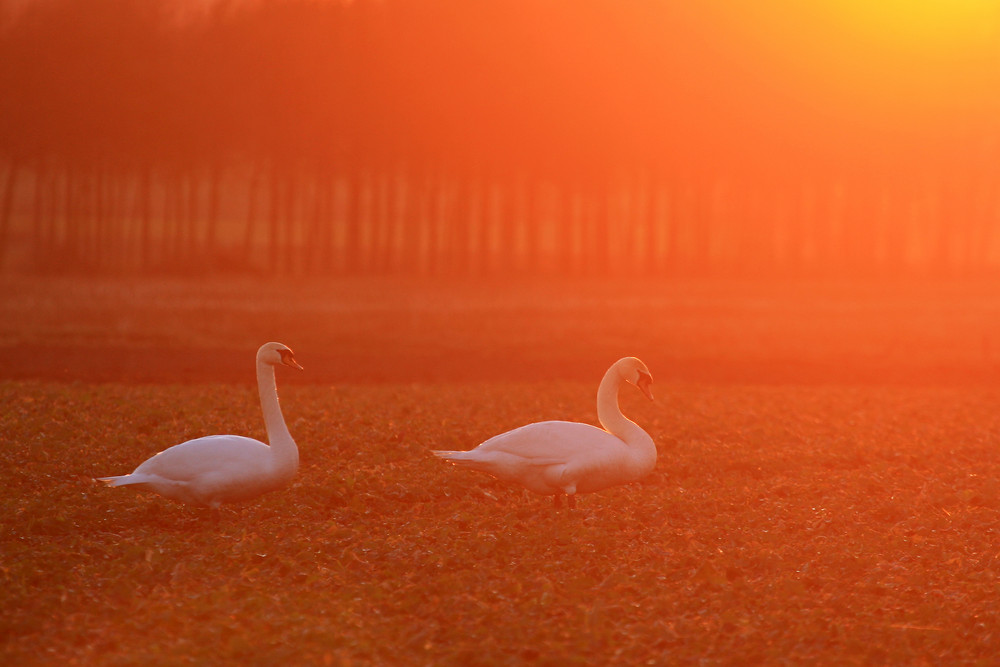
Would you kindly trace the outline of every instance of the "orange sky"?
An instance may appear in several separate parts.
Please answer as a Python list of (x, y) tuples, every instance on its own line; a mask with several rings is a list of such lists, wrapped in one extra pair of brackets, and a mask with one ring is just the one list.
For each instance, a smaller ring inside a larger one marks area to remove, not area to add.
[(1000, 109), (1000, 4), (989, 0), (859, 0), (802, 2), (795, 0), (769, 0), (765, 2), (715, 3), (707, 19), (716, 24), (723, 40), (731, 38), (732, 53), (745, 52), (749, 68), (782, 93), (821, 115), (882, 131), (911, 130), (947, 133), (966, 123), (995, 125)]

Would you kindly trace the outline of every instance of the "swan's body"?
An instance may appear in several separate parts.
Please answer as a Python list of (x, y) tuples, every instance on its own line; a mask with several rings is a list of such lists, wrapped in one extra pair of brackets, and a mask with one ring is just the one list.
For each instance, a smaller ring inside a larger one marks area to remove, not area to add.
[(533, 423), (493, 437), (470, 451), (433, 451), (435, 455), (457, 465), (488, 473), (500, 479), (518, 483), (538, 494), (555, 495), (557, 503), (562, 493), (568, 494), (572, 505), (576, 493), (588, 493), (638, 480), (653, 470), (658, 455), (651, 437), (636, 424), (622, 415), (618, 403), (618, 390), (623, 381), (635, 384), (652, 400), (649, 388), (653, 378), (642, 362), (633, 356), (617, 361), (605, 374), (598, 391), (598, 417), (603, 429), (577, 422), (551, 421)]
[(176, 445), (153, 456), (128, 475), (98, 478), (109, 486), (135, 486), (184, 503), (215, 508), (224, 503), (248, 500), (288, 484), (295, 475), (298, 465), (298, 449), (285, 424), (278, 401), (275, 381), (274, 366), (281, 364), (301, 369), (290, 349), (280, 343), (267, 343), (258, 350), (256, 358), (258, 389), (270, 445), (250, 438), (234, 435), (217, 435), (198, 438)]

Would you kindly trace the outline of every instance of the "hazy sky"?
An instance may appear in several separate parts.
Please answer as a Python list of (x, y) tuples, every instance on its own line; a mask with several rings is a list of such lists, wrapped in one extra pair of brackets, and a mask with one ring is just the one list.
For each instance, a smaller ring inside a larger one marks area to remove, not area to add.
[(983, 0), (857, 0), (798, 2), (791, 0), (770, 0), (763, 2), (710, 3), (704, 13), (706, 34), (716, 34), (737, 60), (743, 51), (750, 71), (796, 103), (834, 117), (883, 128), (914, 126), (941, 129), (958, 122), (994, 123), (1000, 108), (1000, 3)]

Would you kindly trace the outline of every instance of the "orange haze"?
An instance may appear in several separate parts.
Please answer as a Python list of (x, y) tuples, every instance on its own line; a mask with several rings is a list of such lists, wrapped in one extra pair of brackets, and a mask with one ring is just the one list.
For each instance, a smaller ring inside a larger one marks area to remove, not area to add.
[[(593, 0), (407, 0), (198, 2), (184, 12), (164, 0), (0, 0), (0, 236), (0, 262), (20, 252), (22, 263), (43, 270), (91, 267), (128, 270), (202, 263), (292, 273), (496, 273), (516, 269), (534, 273), (809, 274), (996, 272), (1000, 267), (1000, 238), (994, 233), (1000, 209), (1000, 4), (983, 0), (696, 2)], [(6, 233), (10, 211), (23, 233)]]

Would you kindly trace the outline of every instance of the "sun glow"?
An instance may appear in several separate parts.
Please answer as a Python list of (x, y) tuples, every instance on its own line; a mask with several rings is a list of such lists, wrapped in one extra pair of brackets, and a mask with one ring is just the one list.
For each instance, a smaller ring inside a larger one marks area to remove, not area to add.
[(1000, 4), (983, 0), (850, 0), (842, 2), (779, 2), (748, 5), (730, 16), (734, 51), (755, 59), (771, 87), (830, 117), (848, 118), (854, 123), (884, 131), (918, 128), (950, 131), (963, 125), (987, 122), (991, 124), (1000, 106)]
[(914, 55), (934, 53), (949, 58), (993, 42), (997, 36), (998, 4), (987, 0), (881, 0), (877, 2), (857, 1), (834, 4), (830, 9), (831, 18), (835, 20), (839, 17), (846, 29), (854, 31), (859, 38), (875, 44), (881, 43), (886, 49)]

